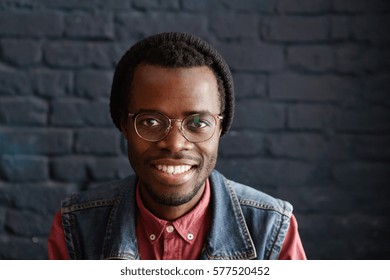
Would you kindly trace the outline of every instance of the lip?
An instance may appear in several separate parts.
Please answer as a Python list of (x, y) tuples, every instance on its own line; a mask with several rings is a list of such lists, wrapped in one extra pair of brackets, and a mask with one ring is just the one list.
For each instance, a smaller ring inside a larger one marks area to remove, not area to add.
[(185, 165), (197, 166), (199, 164), (193, 160), (187, 159), (177, 159), (165, 158), (161, 158), (159, 159), (151, 160), (150, 163), (152, 165), (170, 165), (174, 166)]

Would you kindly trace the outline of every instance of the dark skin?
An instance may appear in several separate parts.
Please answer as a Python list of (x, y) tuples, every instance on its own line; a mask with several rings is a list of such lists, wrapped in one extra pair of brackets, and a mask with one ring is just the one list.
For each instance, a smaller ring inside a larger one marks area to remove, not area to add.
[[(198, 143), (192, 143), (185, 139), (179, 130), (180, 122), (174, 122), (174, 126), (166, 138), (157, 142), (149, 142), (139, 137), (135, 131), (132, 118), (122, 120), (122, 132), (128, 142), (128, 154), (129, 160), (135, 172), (139, 178), (140, 193), (145, 205), (153, 214), (162, 219), (172, 221), (190, 212), (202, 197), (205, 187), (205, 182), (216, 165), (221, 128), (218, 120), (217, 129), (211, 139)], [(162, 113), (173, 119), (182, 119), (188, 115), (200, 112), (208, 112), (212, 114), (220, 114), (220, 105), (217, 81), (212, 71), (206, 66), (187, 68), (167, 68), (144, 64), (139, 64), (135, 70), (129, 101), (127, 108), (129, 112), (136, 113), (150, 110)], [(176, 175), (161, 170), (161, 167), (180, 170)]]

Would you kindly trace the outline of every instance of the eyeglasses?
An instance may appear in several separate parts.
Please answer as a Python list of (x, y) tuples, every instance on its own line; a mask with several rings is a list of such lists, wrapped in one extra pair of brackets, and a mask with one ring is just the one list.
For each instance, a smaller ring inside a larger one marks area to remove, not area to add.
[(128, 117), (132, 117), (134, 122), (134, 128), (139, 137), (147, 141), (156, 142), (164, 139), (172, 129), (172, 122), (176, 121), (181, 123), (180, 130), (181, 133), (185, 139), (193, 143), (207, 141), (214, 135), (218, 120), (222, 120), (223, 116), (219, 115), (215, 115), (208, 113), (199, 113), (188, 116), (183, 119), (171, 119), (160, 113), (128, 113)]

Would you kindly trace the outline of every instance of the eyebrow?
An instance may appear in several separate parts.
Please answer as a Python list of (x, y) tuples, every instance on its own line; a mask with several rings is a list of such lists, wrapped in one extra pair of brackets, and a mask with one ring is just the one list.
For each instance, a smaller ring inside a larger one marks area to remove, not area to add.
[[(139, 110), (134, 113), (136, 114), (143, 113), (147, 113), (160, 114), (165, 115), (169, 117), (167, 114), (158, 110), (150, 109), (139, 109)], [(185, 114), (183, 115), (188, 116), (196, 114), (213, 114), (208, 110), (201, 110), (199, 111), (189, 111), (183, 113)]]

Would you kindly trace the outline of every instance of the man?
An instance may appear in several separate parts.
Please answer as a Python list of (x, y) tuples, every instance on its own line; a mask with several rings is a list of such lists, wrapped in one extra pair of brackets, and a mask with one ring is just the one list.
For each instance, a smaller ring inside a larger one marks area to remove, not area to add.
[(116, 68), (112, 86), (110, 107), (112, 119), (128, 142), (128, 157), (136, 175), (69, 197), (62, 204), (61, 213), (56, 214), (49, 240), (49, 257), (53, 259), (238, 259), (306, 259), (298, 233), (296, 220), (292, 214), (292, 206), (288, 203), (271, 197), (254, 189), (229, 180), (215, 170), (220, 137), (228, 132), (233, 118), (234, 99), (232, 77), (226, 62), (210, 45), (195, 36), (179, 33), (165, 33), (152, 36), (137, 43), (123, 56)]

